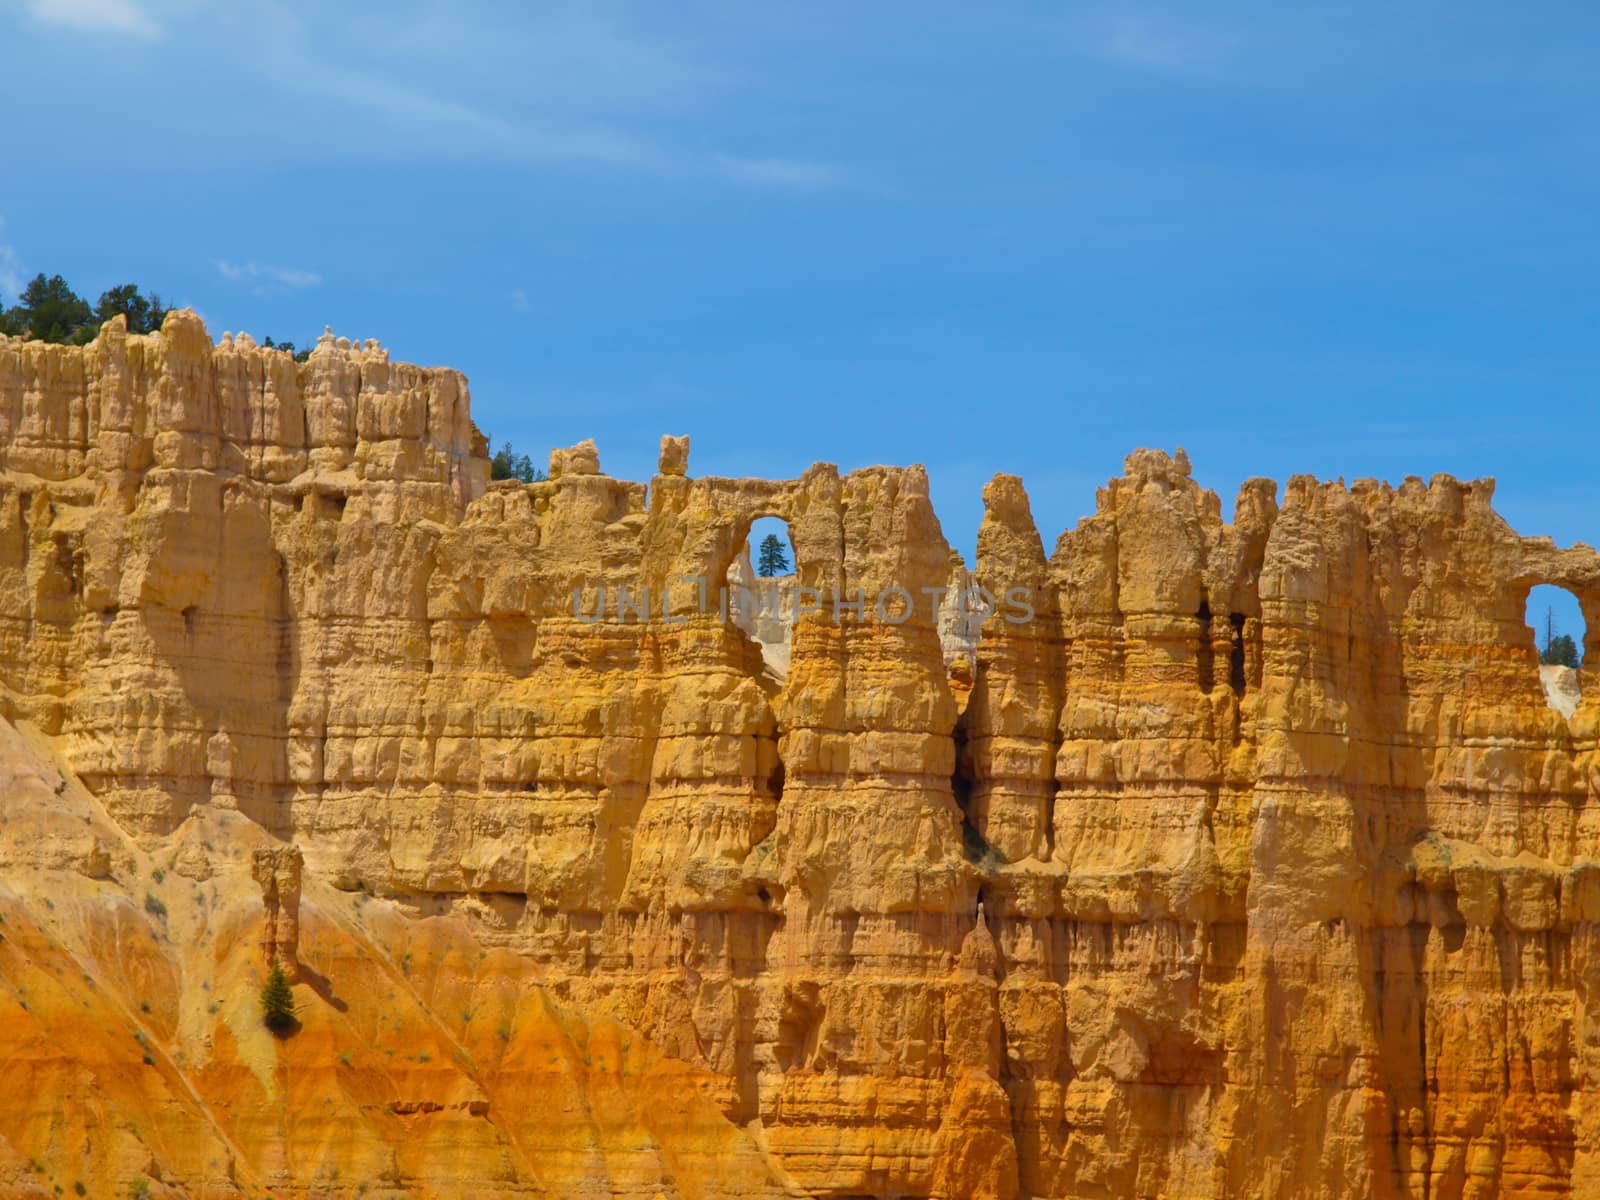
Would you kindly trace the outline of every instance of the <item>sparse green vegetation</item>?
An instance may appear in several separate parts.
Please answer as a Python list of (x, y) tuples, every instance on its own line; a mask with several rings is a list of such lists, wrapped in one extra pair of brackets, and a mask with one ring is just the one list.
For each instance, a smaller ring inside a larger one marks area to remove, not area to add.
[(758, 573), (761, 577), (768, 578), (784, 574), (789, 571), (790, 566), (786, 552), (778, 535), (769, 533), (762, 541), (759, 547)]
[(102, 294), (96, 307), (95, 316), (100, 323), (120, 315), (125, 316), (129, 333), (151, 333), (158, 330), (168, 310), (157, 293), (152, 292), (148, 298), (141, 294), (136, 284), (116, 285)]
[(1547, 608), (1543, 642), (1539, 652), (1539, 660), (1542, 665), (1558, 665), (1576, 669), (1581, 666), (1581, 654), (1575, 639), (1569, 634), (1559, 633), (1556, 626), (1553, 608)]
[(127, 317), (129, 333), (148, 333), (158, 328), (167, 311), (159, 295), (143, 296), (135, 284), (118, 285), (103, 293), (94, 307), (73, 291), (61, 275), (47, 277), (41, 272), (25, 286), (16, 304), (0, 313), (0, 332), (57, 343), (83, 345), (93, 340), (104, 322), (118, 315)]
[[(103, 292), (94, 306), (77, 294), (60, 274), (48, 277), (41, 272), (27, 284), (11, 308), (0, 308), (0, 333), (48, 342), (82, 346), (94, 341), (104, 323), (120, 315), (125, 317), (129, 334), (157, 333), (170, 309), (158, 293), (143, 294), (138, 284), (128, 283), (116, 285)], [(262, 345), (289, 352), (298, 363), (308, 360), (311, 349), (297, 350), (293, 342), (276, 342), (267, 336)]]
[(530, 456), (516, 454), (509, 442), (504, 442), (491, 458), (491, 480), (515, 479), (524, 482), (539, 482), (548, 479), (545, 471), (533, 465)]
[(1565, 666), (1576, 669), (1580, 663), (1576, 643), (1570, 635), (1560, 634), (1549, 640), (1540, 654), (1540, 661), (1544, 664)]
[(264, 1023), (271, 1029), (281, 1034), (290, 1030), (297, 1024), (297, 1010), (292, 991), (287, 975), (280, 963), (274, 962), (261, 991), (260, 1000)]
[(289, 354), (297, 362), (304, 362), (308, 360), (312, 351), (310, 347), (299, 349), (293, 341), (287, 341), (275, 342), (272, 337), (266, 336), (262, 344), (265, 348), (281, 350)]
[(167, 915), (167, 908), (163, 901), (152, 893), (147, 892), (144, 902), (144, 907), (147, 912), (164, 920)]

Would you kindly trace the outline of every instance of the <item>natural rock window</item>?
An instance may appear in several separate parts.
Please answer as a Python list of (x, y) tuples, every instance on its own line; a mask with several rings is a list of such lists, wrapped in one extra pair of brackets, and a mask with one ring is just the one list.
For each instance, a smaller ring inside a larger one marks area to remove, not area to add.
[(1538, 651), (1540, 682), (1548, 704), (1568, 718), (1572, 716), (1581, 700), (1582, 668), (1586, 627), (1577, 598), (1564, 588), (1551, 585), (1539, 585), (1530, 590), (1526, 610), (1526, 622), (1533, 629), (1535, 646)]
[(788, 674), (797, 582), (794, 550), (787, 523), (776, 517), (763, 517), (752, 522), (749, 538), (728, 571), (726, 582), (730, 618), (760, 646), (767, 672), (782, 680)]

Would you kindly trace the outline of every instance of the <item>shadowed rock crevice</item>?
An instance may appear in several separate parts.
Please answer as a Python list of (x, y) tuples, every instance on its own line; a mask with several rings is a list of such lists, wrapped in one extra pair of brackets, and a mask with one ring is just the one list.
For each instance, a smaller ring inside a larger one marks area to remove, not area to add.
[(1215, 653), (1213, 645), (1213, 617), (1208, 604), (1203, 601), (1196, 615), (1196, 621), (1198, 628), (1198, 642), (1196, 659), (1197, 669), (1197, 682), (1202, 693), (1209, 695), (1215, 684)]
[(1229, 686), (1237, 696), (1242, 698), (1248, 686), (1248, 662), (1245, 643), (1245, 634), (1247, 626), (1247, 618), (1242, 613), (1230, 613), (1229, 618), (1229, 650), (1228, 654), (1229, 674)]

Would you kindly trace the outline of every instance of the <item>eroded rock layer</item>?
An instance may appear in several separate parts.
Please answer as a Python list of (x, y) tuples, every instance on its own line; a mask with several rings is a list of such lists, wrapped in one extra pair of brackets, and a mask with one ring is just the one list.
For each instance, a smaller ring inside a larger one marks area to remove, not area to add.
[[(951, 558), (920, 468), (813, 469), (787, 482), (692, 477), (685, 440), (669, 439), (649, 485), (605, 477), (592, 444), (555, 453), (548, 483), (493, 482), (462, 379), (327, 336), (304, 365), (173, 313), (159, 336), (128, 337), (117, 323), (81, 350), (0, 339), (0, 1051), (19, 1090), (0, 1103), (0, 1193), (201, 1196), (1192, 1198), (1583, 1196), (1600, 1193), (1600, 829), (1594, 688), (1563, 682), (1565, 715), (1546, 703), (1523, 603), (1538, 582), (1568, 586), (1600, 631), (1600, 555), (1516, 535), (1492, 510), (1490, 481), (1246, 484), (1230, 524), (1178, 455), (1139, 450), (1047, 557), (1019, 479), (993, 479), (972, 574)], [(786, 519), (796, 558), (787, 672), (770, 669), (720, 597), (755, 519)], [(292, 960), (299, 1027), (279, 1037), (263, 1028), (256, 996), (271, 958)], [(984, 589), (976, 652), (947, 595), (953, 578)]]

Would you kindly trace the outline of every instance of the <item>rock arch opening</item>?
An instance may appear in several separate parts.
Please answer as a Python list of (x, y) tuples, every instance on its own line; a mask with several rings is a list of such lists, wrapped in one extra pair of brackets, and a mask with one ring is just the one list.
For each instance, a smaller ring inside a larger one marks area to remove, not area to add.
[(1540, 683), (1548, 704), (1568, 718), (1572, 715), (1582, 698), (1584, 651), (1587, 629), (1578, 599), (1572, 592), (1556, 585), (1537, 585), (1530, 590), (1526, 607), (1526, 622), (1532, 629), (1538, 657)]
[(772, 515), (754, 519), (745, 543), (729, 568), (725, 583), (730, 619), (759, 646), (766, 671), (780, 681), (788, 677), (798, 578), (794, 548), (787, 521)]

